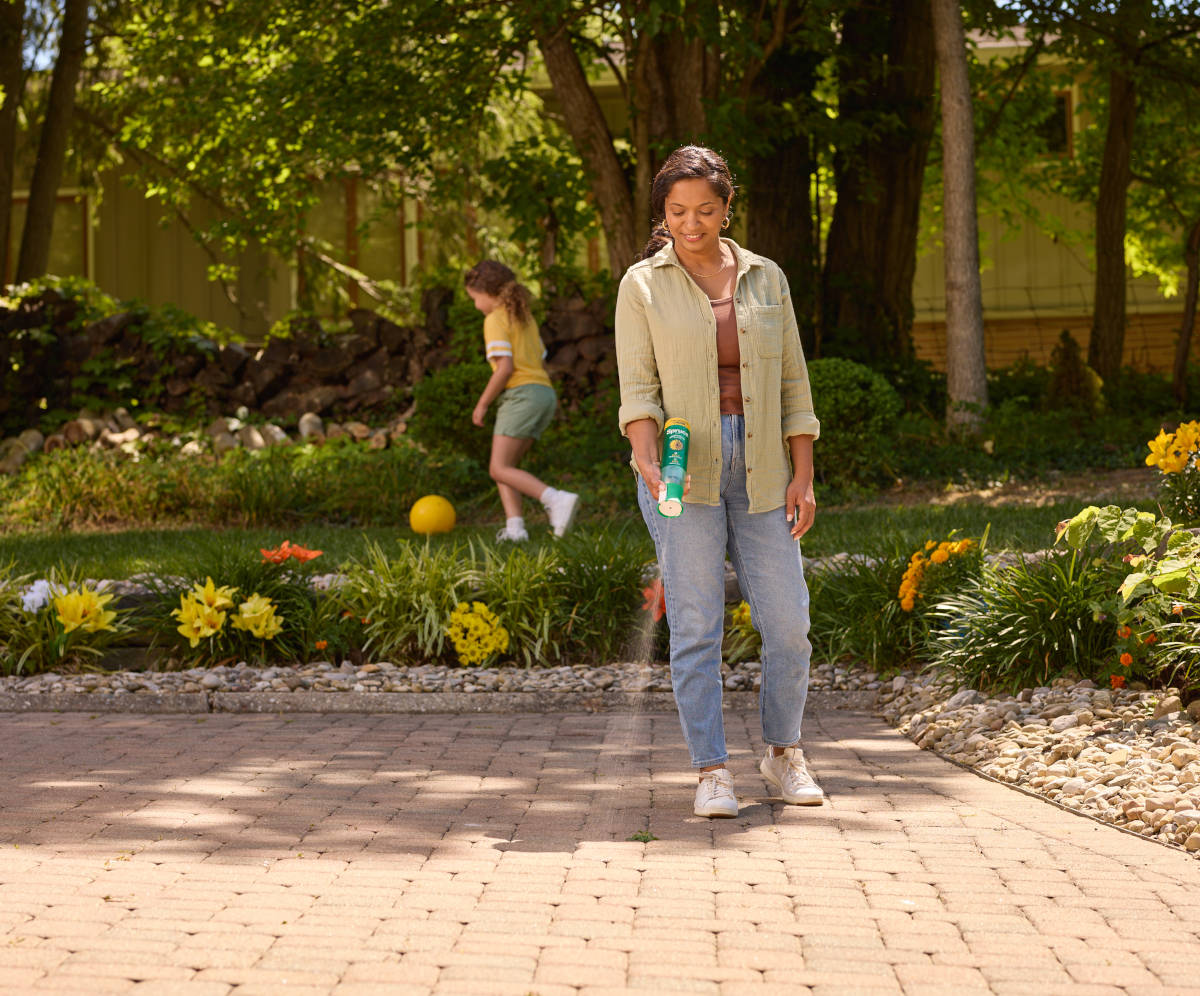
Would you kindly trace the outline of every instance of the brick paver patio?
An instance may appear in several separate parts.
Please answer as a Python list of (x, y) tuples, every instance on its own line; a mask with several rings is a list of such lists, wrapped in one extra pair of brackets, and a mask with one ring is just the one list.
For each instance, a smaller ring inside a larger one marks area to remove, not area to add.
[(395, 994), (816, 993), (1200, 994), (1200, 866), (1195, 859), (1068, 813), (953, 767), (864, 714), (810, 710), (806, 731), (810, 760), (830, 799), (822, 808), (787, 808), (769, 801), (756, 771), (757, 717), (733, 712), (727, 720), (743, 812), (737, 820), (709, 822), (689, 813), (693, 783), (674, 714), (173, 716), (0, 714), (0, 993), (380, 993)]

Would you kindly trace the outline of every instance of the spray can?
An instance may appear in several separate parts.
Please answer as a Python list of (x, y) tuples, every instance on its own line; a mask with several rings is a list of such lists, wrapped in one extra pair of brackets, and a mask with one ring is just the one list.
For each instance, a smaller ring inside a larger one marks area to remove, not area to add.
[(664, 439), (661, 463), (661, 475), (664, 487), (660, 494), (658, 509), (659, 514), (665, 517), (679, 517), (685, 508), (682, 501), (687, 467), (690, 432), (690, 424), (683, 418), (672, 418), (667, 421), (664, 430)]

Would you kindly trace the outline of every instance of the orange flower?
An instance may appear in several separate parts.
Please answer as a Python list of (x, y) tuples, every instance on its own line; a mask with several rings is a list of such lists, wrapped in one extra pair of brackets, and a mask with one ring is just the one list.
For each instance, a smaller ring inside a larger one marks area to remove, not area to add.
[(1119, 661), (1122, 666), (1128, 667), (1133, 663), (1133, 659), (1130, 653), (1126, 652), (1121, 654)]
[(1117, 629), (1117, 636), (1122, 639), (1128, 638), (1131, 634), (1131, 628), (1128, 626), (1124, 626)]
[(1185, 607), (1181, 604), (1175, 604), (1172, 608), (1172, 613), (1176, 615), (1182, 615)]
[(1123, 675), (1113, 674), (1110, 678), (1111, 687), (1114, 689), (1120, 689), (1126, 687), (1126, 679)]
[(314, 645), (316, 650), (321, 651), (326, 649), (329, 643), (325, 640), (317, 640)]
[(665, 589), (661, 579), (656, 579), (642, 591), (645, 600), (642, 609), (651, 613), (654, 623), (660, 620), (666, 615), (665, 594)]
[(1145, 637), (1144, 642), (1148, 645), (1153, 644), (1157, 642), (1159, 638), (1156, 633), (1150, 633)]
[(292, 545), (289, 540), (284, 540), (278, 548), (271, 550), (259, 548), (265, 561), (277, 564), (281, 564), (290, 558), (294, 558), (303, 563), (322, 555), (322, 551), (308, 549), (298, 545)]
[(290, 556), (290, 552), (287, 548), (289, 544), (285, 540), (283, 545), (273, 550), (260, 548), (264, 561), (276, 564), (283, 564)]

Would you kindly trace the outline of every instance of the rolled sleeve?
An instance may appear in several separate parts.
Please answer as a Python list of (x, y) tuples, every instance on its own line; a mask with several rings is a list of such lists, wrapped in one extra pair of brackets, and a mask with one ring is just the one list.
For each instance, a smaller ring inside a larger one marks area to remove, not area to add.
[(814, 412), (811, 389), (805, 360), (786, 276), (779, 270), (779, 277), (784, 315), (781, 394), (782, 408), (782, 434), (785, 441), (791, 436), (808, 435), (819, 438), (820, 424)]
[(619, 288), (615, 312), (615, 335), (621, 402), (618, 414), (620, 430), (626, 436), (628, 423), (649, 417), (654, 420), (660, 433), (665, 421), (665, 413), (662, 400), (662, 388), (654, 352), (650, 328), (646, 316), (642, 288), (637, 284), (635, 275), (627, 273)]

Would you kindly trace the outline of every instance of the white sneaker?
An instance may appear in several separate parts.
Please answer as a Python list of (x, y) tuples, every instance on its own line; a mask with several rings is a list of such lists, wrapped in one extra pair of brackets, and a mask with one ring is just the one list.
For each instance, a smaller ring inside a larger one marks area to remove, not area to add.
[(561, 538), (571, 526), (579, 504), (579, 496), (574, 493), (559, 490), (552, 499), (545, 504), (554, 535)]
[(782, 755), (774, 756), (772, 748), (768, 746), (760, 765), (760, 771), (767, 782), (780, 790), (784, 802), (793, 805), (822, 805), (825, 795), (808, 771), (802, 750), (797, 746), (786, 748)]
[(695, 797), (694, 812), (696, 816), (728, 818), (737, 817), (739, 810), (739, 806), (734, 791), (732, 774), (725, 767), (701, 773)]
[(527, 530), (511, 530), (506, 526), (498, 531), (496, 535), (496, 540), (498, 543), (509, 542), (523, 542), (528, 540), (529, 536)]

